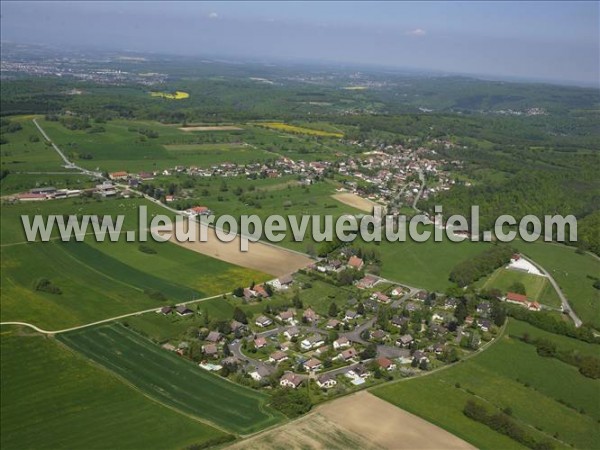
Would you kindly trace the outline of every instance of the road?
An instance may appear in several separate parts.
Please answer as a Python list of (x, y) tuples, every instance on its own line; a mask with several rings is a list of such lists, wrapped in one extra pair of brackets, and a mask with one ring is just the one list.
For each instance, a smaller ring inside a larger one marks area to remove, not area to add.
[(532, 264), (542, 272), (548, 279), (560, 298), (563, 311), (567, 312), (573, 321), (576, 327), (580, 327), (583, 323), (575, 313), (569, 303), (568, 300), (560, 288), (558, 284), (549, 272), (544, 268), (526, 256), (522, 255), (523, 258)]
[[(145, 313), (154, 312), (161, 308), (163, 306), (158, 306), (148, 309), (125, 314), (78, 326), (59, 330), (50, 331), (42, 329), (32, 324), (24, 322), (0, 322), (0, 326), (5, 325), (15, 325), (28, 327), (42, 334), (53, 335), (86, 328), (134, 316), (140, 315)], [(179, 303), (174, 306), (176, 306), (193, 304), (222, 297), (224, 295), (228, 295), (231, 293), (224, 293), (216, 295)]]
[(65, 163), (65, 168), (70, 169), (74, 169), (86, 175), (98, 177), (102, 177), (102, 173), (92, 171), (78, 166), (68, 159), (62, 151), (50, 138), (39, 124), (35, 118), (31, 120), (47, 142), (51, 144), (51, 145)]
[(413, 202), (412, 208), (418, 212), (422, 212), (417, 208), (417, 204), (424, 190), (425, 186), (425, 178), (423, 173), (421, 169), (418, 171), (420, 182), (421, 180), (421, 186), (418, 193)]

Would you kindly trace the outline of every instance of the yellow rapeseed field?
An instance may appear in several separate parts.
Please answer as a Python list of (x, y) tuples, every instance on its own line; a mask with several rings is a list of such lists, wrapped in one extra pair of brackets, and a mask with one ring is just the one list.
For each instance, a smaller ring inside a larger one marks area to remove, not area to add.
[(151, 92), (150, 95), (154, 97), (158, 97), (177, 100), (186, 99), (190, 97), (189, 93), (182, 91), (175, 91), (175, 93), (159, 92)]

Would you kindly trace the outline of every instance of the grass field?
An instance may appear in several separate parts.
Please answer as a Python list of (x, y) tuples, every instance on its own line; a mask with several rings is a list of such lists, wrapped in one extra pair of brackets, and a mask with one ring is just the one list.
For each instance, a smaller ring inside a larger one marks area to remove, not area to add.
[(565, 246), (545, 243), (526, 243), (518, 242), (514, 245), (522, 252), (544, 267), (554, 278), (563, 291), (572, 307), (582, 321), (592, 324), (595, 328), (600, 329), (600, 291), (593, 287), (594, 277), (598, 277), (600, 273), (600, 260), (590, 255), (576, 253), (574, 248)]
[(383, 241), (379, 245), (369, 244), (381, 254), (381, 275), (392, 280), (415, 287), (442, 292), (452, 285), (448, 278), (451, 271), (455, 265), (483, 251), (490, 244), (473, 242), (467, 240), (455, 243), (447, 240), (440, 242), (435, 242), (431, 239), (421, 243), (412, 241), (407, 238), (407, 242), (391, 242)]
[(121, 325), (99, 327), (60, 335), (59, 339), (74, 349), (119, 375), (145, 393), (158, 401), (185, 413), (201, 418), (236, 433), (247, 434), (277, 423), (282, 417), (267, 406), (268, 396), (229, 382), (217, 376), (204, 371), (192, 363), (157, 346)]
[(495, 288), (506, 294), (514, 283), (519, 282), (525, 286), (526, 294), (529, 299), (546, 305), (559, 308), (561, 304), (560, 299), (549, 281), (544, 277), (537, 275), (530, 274), (516, 270), (512, 270), (504, 268), (500, 268), (492, 274), (482, 284), (482, 289), (490, 289)]
[(225, 433), (153, 401), (141, 393), (125, 385), (116, 377), (66, 348), (55, 340), (37, 335), (23, 335), (21, 331), (14, 328), (3, 327), (0, 339), (1, 351), (1, 382), (2, 394), (0, 400), (2, 431), (0, 439), (2, 448), (7, 450), (30, 448), (43, 449), (76, 448), (102, 449), (111, 448), (140, 448), (149, 449), (182, 448), (226, 437)]
[(67, 188), (70, 189), (79, 189), (92, 187), (95, 184), (91, 177), (79, 174), (34, 174), (10, 173), (0, 181), (0, 191), (2, 196), (19, 192), (24, 192), (37, 187), (43, 187), (52, 186), (59, 189)]
[[(400, 382), (373, 389), (374, 394), (443, 427), (449, 431), (483, 449), (506, 448), (522, 448), (517, 443), (466, 417), (461, 411), (468, 399), (475, 399), (486, 404), (488, 409), (499, 410), (510, 407), (515, 420), (525, 426), (538, 440), (547, 439), (553, 442), (556, 448), (565, 448), (570, 445), (585, 449), (596, 448), (600, 439), (600, 381), (582, 377), (576, 368), (551, 358), (544, 358), (537, 355), (535, 347), (508, 336), (526, 331), (535, 336), (540, 331), (529, 325), (510, 320), (507, 333), (482, 354), (448, 369), (425, 377)], [(570, 345), (586, 347), (588, 352), (593, 348), (578, 341)], [(572, 407), (565, 405), (558, 400), (568, 402)], [(557, 337), (562, 341), (570, 338)]]

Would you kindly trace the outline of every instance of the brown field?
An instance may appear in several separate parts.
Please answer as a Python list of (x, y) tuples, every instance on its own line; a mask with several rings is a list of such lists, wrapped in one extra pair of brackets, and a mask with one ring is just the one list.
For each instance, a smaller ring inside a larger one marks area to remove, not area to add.
[(171, 241), (185, 248), (240, 266), (260, 271), (277, 277), (292, 273), (310, 264), (312, 260), (308, 257), (285, 249), (260, 242), (248, 242), (248, 252), (240, 252), (240, 239), (239, 235), (232, 242), (223, 242), (218, 239), (214, 228), (208, 229), (206, 242), (178, 242), (173, 234)]
[(332, 198), (342, 203), (355, 208), (369, 213), (373, 211), (373, 206), (382, 206), (377, 203), (367, 199), (361, 197), (356, 194), (350, 193), (339, 193), (332, 195)]
[(197, 131), (236, 131), (244, 129), (239, 127), (228, 125), (222, 126), (194, 126), (180, 127), (179, 130), (188, 132)]
[(304, 418), (276, 428), (235, 444), (232, 448), (237, 449), (367, 449), (424, 449), (475, 449), (471, 445), (440, 428), (364, 391), (344, 397), (321, 406)]

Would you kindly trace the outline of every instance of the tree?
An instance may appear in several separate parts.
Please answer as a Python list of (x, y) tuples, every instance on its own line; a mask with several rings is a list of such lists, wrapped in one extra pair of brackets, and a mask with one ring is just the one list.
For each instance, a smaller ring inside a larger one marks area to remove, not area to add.
[(504, 306), (497, 300), (492, 302), (491, 315), (492, 320), (496, 326), (500, 327), (500, 326), (504, 325), (506, 318), (506, 310)]
[(246, 314), (241, 308), (237, 307), (234, 310), (233, 317), (235, 321), (245, 324), (249, 323), (248, 322), (247, 316)]
[(359, 302), (357, 306), (357, 314), (362, 315), (366, 314), (365, 313), (365, 309), (364, 306), (362, 302)]
[(328, 313), (330, 317), (336, 317), (338, 314), (338, 308), (335, 302), (332, 302), (329, 307)]
[(231, 351), (227, 342), (226, 341), (223, 347), (223, 354), (227, 357), (232, 355)]
[(377, 355), (377, 348), (376, 344), (372, 343), (369, 343), (365, 348), (361, 354), (361, 359), (363, 360), (375, 358)]
[(456, 307), (454, 315), (456, 317), (458, 325), (462, 325), (464, 322), (468, 314), (466, 302), (466, 299), (462, 298), (460, 298)]
[(236, 287), (232, 292), (234, 296), (240, 298), (244, 296), (244, 288), (242, 287)]

